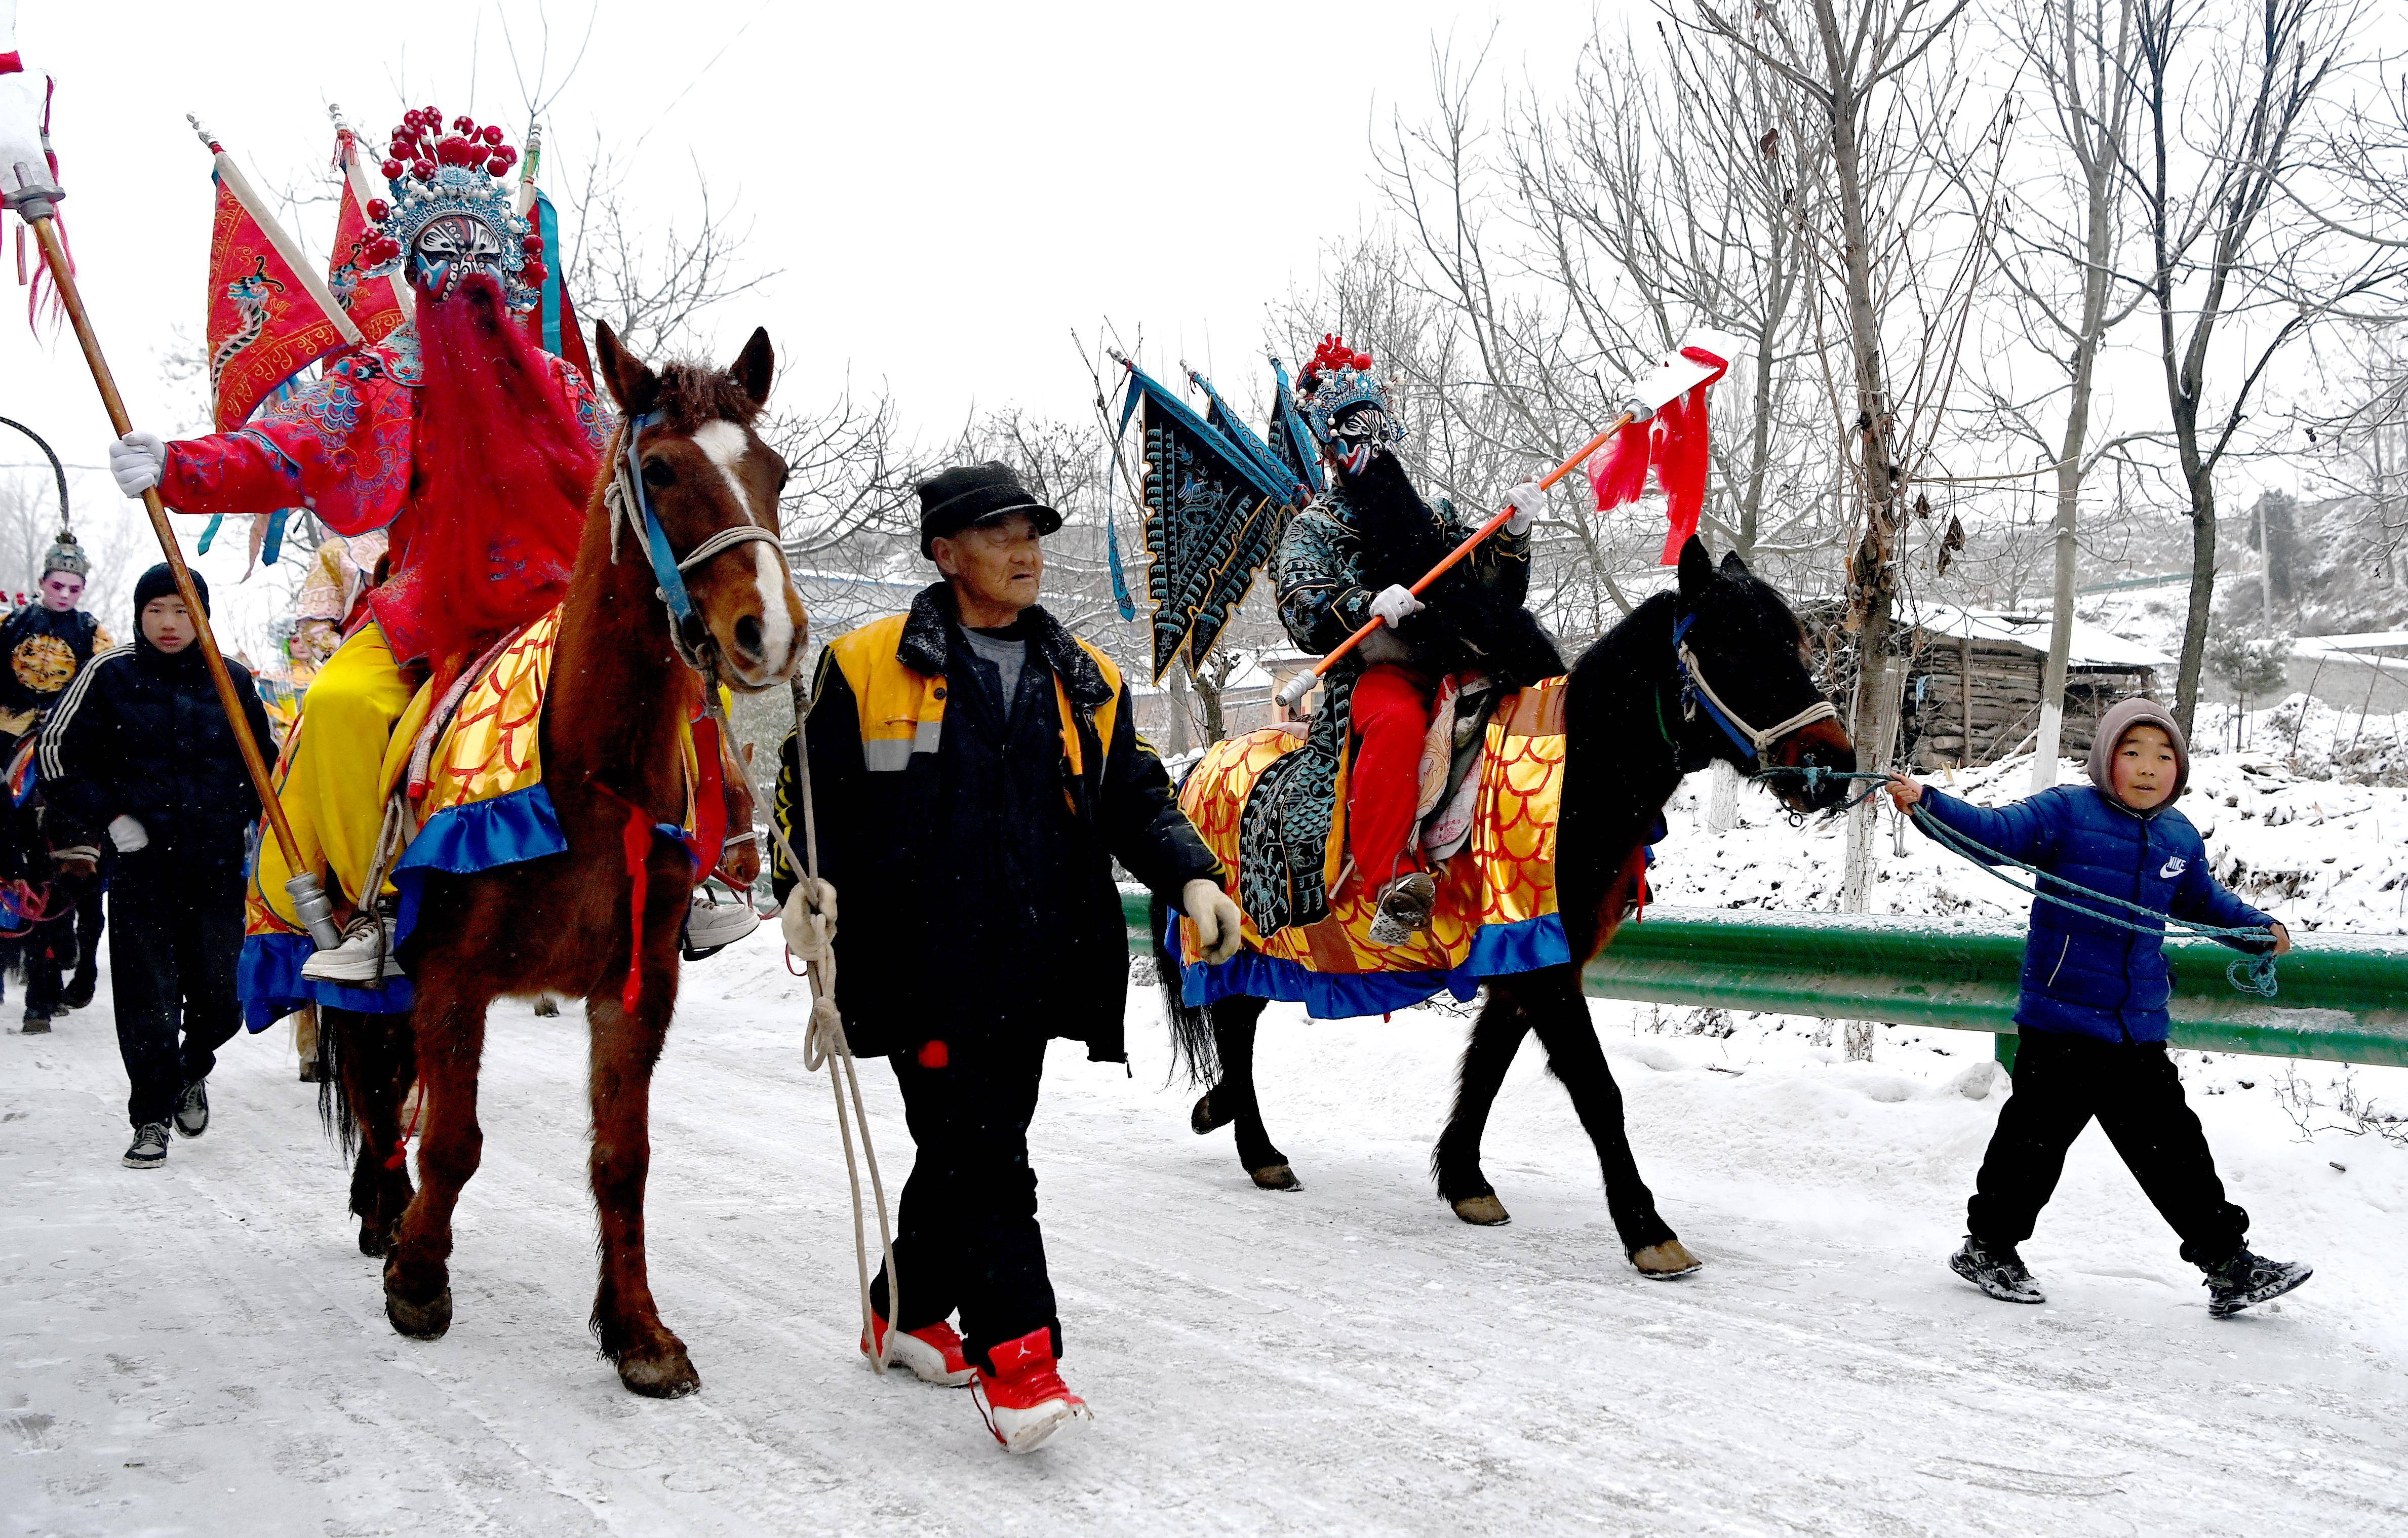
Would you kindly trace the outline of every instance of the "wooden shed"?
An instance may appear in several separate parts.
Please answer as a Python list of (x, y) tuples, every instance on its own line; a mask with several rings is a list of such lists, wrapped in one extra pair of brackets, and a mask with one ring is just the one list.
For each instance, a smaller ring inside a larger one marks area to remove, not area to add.
[[(1895, 651), (1908, 659), (1900, 717), (1901, 755), (1918, 771), (1986, 764), (2030, 748), (2038, 735), (2043, 676), (2051, 626), (2049, 615), (1922, 605), (1901, 614)], [(2170, 658), (2076, 618), (2072, 629), (2060, 752), (2075, 759), (2087, 755), (2100, 716), (2117, 700), (2137, 694), (2157, 695), (2160, 669), (2171, 666)]]

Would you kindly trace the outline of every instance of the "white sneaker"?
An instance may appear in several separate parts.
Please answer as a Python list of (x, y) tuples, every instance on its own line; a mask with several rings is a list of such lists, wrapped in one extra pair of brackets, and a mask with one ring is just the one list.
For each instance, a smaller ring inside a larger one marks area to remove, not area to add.
[(694, 896), (685, 923), (684, 947), (689, 954), (713, 951), (741, 940), (762, 922), (748, 899), (719, 900), (698, 886)]
[(337, 949), (313, 952), (300, 971), (305, 980), (342, 985), (373, 986), (383, 981), (388, 971), (384, 929), (372, 917), (354, 918)]

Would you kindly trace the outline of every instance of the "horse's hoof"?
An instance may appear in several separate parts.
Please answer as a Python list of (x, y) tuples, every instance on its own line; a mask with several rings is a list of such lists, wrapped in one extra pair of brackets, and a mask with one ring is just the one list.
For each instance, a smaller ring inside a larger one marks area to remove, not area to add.
[(658, 1399), (678, 1399), (696, 1391), (700, 1386), (699, 1375), (681, 1345), (655, 1355), (631, 1356), (616, 1364), (623, 1385), (637, 1395)]
[(1213, 1109), (1211, 1094), (1208, 1091), (1197, 1100), (1191, 1114), (1191, 1128), (1197, 1136), (1207, 1135), (1235, 1120), (1234, 1114), (1223, 1114)]
[(1301, 1182), (1285, 1162), (1254, 1169), (1250, 1171), (1254, 1183), (1262, 1189), (1276, 1191), (1299, 1191), (1303, 1189)]
[(409, 1338), (430, 1341), (439, 1339), (448, 1331), (452, 1313), (452, 1297), (447, 1286), (431, 1303), (414, 1303), (399, 1296), (389, 1282), (386, 1287), (386, 1310), (389, 1320), (399, 1333)]
[(1503, 1226), (1511, 1223), (1510, 1213), (1493, 1193), (1459, 1199), (1451, 1203), (1454, 1213), (1465, 1223), (1480, 1226)]
[(357, 1241), (360, 1251), (365, 1257), (379, 1258), (385, 1256), (394, 1244), (393, 1231), (373, 1225), (364, 1220), (360, 1225)]
[(1684, 1276), (1700, 1269), (1702, 1263), (1675, 1238), (1641, 1249), (1630, 1256), (1631, 1262), (1642, 1276), (1661, 1280)]

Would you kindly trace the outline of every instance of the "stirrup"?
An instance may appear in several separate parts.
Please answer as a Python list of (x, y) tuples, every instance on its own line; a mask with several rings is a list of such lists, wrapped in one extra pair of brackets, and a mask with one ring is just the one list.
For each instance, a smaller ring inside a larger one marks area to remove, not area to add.
[(1376, 944), (1396, 945), (1406, 943), (1428, 928), (1434, 917), (1438, 890), (1436, 880), (1429, 872), (1416, 870), (1392, 880), (1380, 895), (1377, 913), (1369, 929), (1369, 938)]

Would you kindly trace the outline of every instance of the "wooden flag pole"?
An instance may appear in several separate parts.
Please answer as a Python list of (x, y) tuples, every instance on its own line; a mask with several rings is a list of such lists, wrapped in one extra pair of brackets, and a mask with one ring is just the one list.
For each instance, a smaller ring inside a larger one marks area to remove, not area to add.
[[(1318, 662), (1311, 671), (1299, 674), (1280, 690), (1278, 697), (1280, 704), (1292, 710), (1329, 669), (1386, 622), (1376, 618), (1366, 623)], [(1508, 506), (1480, 526), (1410, 589), (1417, 597), (1506, 524), (1514, 510)], [(1548, 489), (1572, 472), (1635, 419), (1635, 413), (1626, 412), (1539, 482), (1541, 490)]]
[[(267, 764), (254, 738), (190, 570), (183, 557), (156, 487), (144, 492), (142, 501), (179, 592), (195, 625), (197, 641), (247, 769), (290, 870), (304, 870), (297, 841), (274, 789)], [(134, 428), (93, 328), (50, 212), (24, 209), (115, 431), (121, 439)], [(330, 942), (309, 925), (322, 948)], [(314, 893), (318, 888), (315, 875), (305, 878)], [(317, 901), (322, 917), (325, 900), (321, 893)]]

